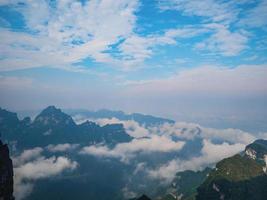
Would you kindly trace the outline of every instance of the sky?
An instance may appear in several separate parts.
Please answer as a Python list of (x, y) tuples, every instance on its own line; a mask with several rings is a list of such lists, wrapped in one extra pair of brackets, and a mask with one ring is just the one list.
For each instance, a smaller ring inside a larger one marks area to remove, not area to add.
[(40, 0), (0, 0), (0, 106), (14, 111), (36, 109), (41, 109), (49, 105), (55, 105), (62, 108), (82, 108), (93, 110), (104, 108), (153, 114), (184, 121), (191, 121), (210, 126), (238, 128), (253, 131), (267, 131), (267, 0), (241, 0), (237, 1), (213, 0), (86, 0), (75, 1), (71, 0), (50, 1)]

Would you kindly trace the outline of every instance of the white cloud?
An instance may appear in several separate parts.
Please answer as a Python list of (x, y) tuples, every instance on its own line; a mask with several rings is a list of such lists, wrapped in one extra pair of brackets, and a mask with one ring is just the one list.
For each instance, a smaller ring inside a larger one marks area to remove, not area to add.
[[(94, 0), (83, 2), (69, 0), (56, 2), (50, 4), (46, 1), (31, 2), (30, 0), (24, 1), (24, 6), (18, 5), (18, 0), (12, 1), (2, 1), (1, 5), (9, 5), (14, 9), (22, 14), (29, 32), (15, 32), (6, 28), (0, 28), (0, 35), (2, 39), (0, 45), (0, 52), (3, 58), (0, 61), (2, 71), (48, 66), (69, 69), (77, 67), (77, 71), (82, 71), (79, 66), (73, 66), (72, 64), (82, 61), (83, 59), (90, 58), (94, 61), (104, 63), (125, 69), (142, 67), (144, 61), (152, 56), (156, 46), (167, 45), (176, 45), (179, 39), (194, 37), (201, 34), (206, 33), (212, 34), (210, 38), (197, 44), (197, 49), (203, 49), (221, 54), (225, 56), (232, 56), (237, 55), (246, 48), (248, 37), (243, 31), (230, 31), (229, 24), (236, 22), (240, 10), (237, 5), (247, 2), (244, 1), (236, 3), (210, 0), (198, 1), (173, 0), (159, 1), (161, 10), (171, 9), (177, 10), (185, 15), (204, 17), (203, 23), (193, 26), (188, 25), (181, 28), (172, 28), (168, 30), (162, 30), (161, 34), (138, 35), (135, 31), (137, 27), (137, 18), (136, 14), (140, 6), (139, 0), (117, 0), (116, 2), (109, 0), (102, 1)], [(262, 24), (265, 15), (256, 13), (263, 13), (267, 1), (263, 1), (258, 7), (251, 11), (249, 15), (258, 24)], [(216, 24), (217, 28), (206, 27), (207, 23)]]
[[(247, 1), (234, 2), (228, 1), (220, 1), (210, 0), (198, 1), (176, 0), (169, 0), (165, 1), (160, 1), (159, 5), (162, 10), (176, 10), (182, 13), (187, 16), (196, 16), (203, 17), (202, 22), (198, 25), (201, 27), (210, 29), (209, 33), (211, 36), (201, 42), (197, 43), (196, 48), (198, 50), (204, 50), (225, 56), (235, 56), (239, 54), (247, 48), (247, 44), (249, 37), (247, 33), (242, 29), (234, 31), (231, 30), (231, 25), (237, 23), (238, 17), (241, 11), (239, 7), (240, 5), (250, 3)], [(258, 20), (263, 19), (263, 14), (256, 14)], [(263, 13), (264, 6), (260, 6), (259, 13)], [(262, 17), (258, 17), (259, 15)]]
[[(1, 3), (9, 5), (23, 14), (27, 26), (34, 34), (23, 32), (15, 32), (5, 28), (0, 29), (0, 35), (2, 39), (0, 45), (0, 52), (3, 58), (0, 62), (1, 66), (0, 70), (4, 71), (44, 66), (57, 67), (64, 69), (72, 68), (71, 64), (76, 63), (86, 58), (90, 58), (97, 62), (107, 63), (113, 66), (118, 66), (125, 69), (142, 66), (143, 61), (152, 56), (154, 52), (154, 47), (162, 45), (175, 45), (177, 39), (194, 37), (200, 34), (209, 32), (206, 27), (197, 27), (189, 26), (164, 30), (162, 34), (153, 34), (142, 36), (135, 33), (136, 23), (137, 18), (136, 13), (139, 7), (138, 0), (130, 1), (119, 0), (114, 3), (112, 0), (102, 1), (93, 0), (84, 3), (75, 1), (61, 1), (52, 5), (45, 1), (32, 2), (26, 0), (23, 7), (17, 5), (19, 1), (15, 1)], [(215, 13), (221, 16), (214, 17), (214, 22), (230, 18), (223, 8), (227, 8), (227, 4), (222, 4), (213, 7), (215, 12), (208, 14), (207, 10), (201, 11), (202, 15), (206, 13), (210, 18)], [(230, 46), (230, 42), (236, 42), (231, 46), (233, 51), (233, 47), (239, 40), (230, 40), (230, 32), (228, 30), (227, 41), (224, 35), (224, 42), (229, 41), (223, 50)], [(113, 51), (111, 45), (118, 45), (118, 52)], [(237, 39), (237, 33), (233, 33), (231, 37)], [(221, 32), (214, 36), (215, 39), (223, 33)], [(201, 6), (197, 5), (195, 10), (199, 11)], [(235, 53), (241, 52), (236, 49)], [(240, 44), (237, 48), (241, 48)], [(181, 4), (188, 4), (184, 2)]]
[(144, 36), (138, 36), (137, 34), (133, 34), (120, 44), (118, 48), (120, 53), (119, 55), (122, 56), (122, 60), (125, 66), (129, 65), (130, 66), (135, 66), (142, 63), (146, 59), (152, 57), (154, 50), (156, 46), (173, 45), (177, 45), (177, 40), (181, 39), (192, 38), (207, 32), (210, 31), (204, 27), (198, 27), (186, 26), (184, 27), (164, 30), (163, 34), (155, 34)]
[(156, 96), (160, 94), (160, 96), (168, 96), (168, 98), (172, 97), (176, 94), (179, 95), (194, 94), (198, 94), (205, 95), (209, 94), (209, 96), (216, 95), (234, 95), (232, 96), (241, 95), (258, 95), (266, 93), (267, 91), (266, 83), (267, 69), (266, 65), (244, 65), (242, 66), (237, 66), (236, 68), (232, 68), (213, 66), (204, 66), (178, 72), (177, 74), (165, 79), (152, 80), (135, 84), (128, 85), (128, 89), (124, 95), (138, 95), (142, 94), (144, 98), (144, 96)]
[(257, 5), (257, 6), (253, 8), (246, 13), (245, 17), (240, 20), (240, 24), (242, 25), (246, 25), (250, 27), (254, 27), (265, 28), (266, 31), (267, 20), (266, 22), (267, 16), (267, 11), (266, 13), (267, 7), (267, 1), (265, 0), (261, 0)]
[(150, 128), (150, 132), (153, 134), (158, 134), (162, 135), (175, 136), (181, 139), (191, 140), (197, 137), (199, 138), (208, 139), (216, 141), (225, 141), (231, 143), (235, 143), (248, 144), (256, 140), (256, 137), (251, 134), (244, 131), (242, 131), (238, 129), (218, 129), (203, 127), (198, 124), (179, 122), (173, 123), (175, 124), (165, 123), (160, 126)]
[(74, 169), (78, 166), (76, 162), (71, 162), (68, 158), (60, 156), (61, 157), (51, 157), (47, 159), (43, 157), (40, 158), (34, 161), (30, 162), (27, 163), (14, 169), (17, 178), (20, 179), (36, 180), (42, 178), (53, 176), (60, 173), (66, 169)]
[[(45, 1), (40, 1), (36, 2), (26, 1), (24, 7), (16, 6), (19, 1), (6, 2), (6, 4), (13, 5), (18, 11), (22, 13), (26, 21), (26, 26), (36, 34), (21, 32), (14, 32), (8, 29), (0, 29), (0, 35), (2, 39), (0, 45), (1, 49), (0, 52), (3, 57), (0, 62), (2, 71), (27, 68), (47, 66), (58, 67), (65, 69), (69, 67), (72, 63), (78, 62), (86, 58), (91, 58), (97, 62), (107, 63), (114, 66), (119, 66), (127, 69), (133, 67), (138, 67), (146, 59), (152, 56), (154, 47), (158, 45), (171, 45), (176, 44), (175, 37), (192, 37), (202, 32), (202, 29), (199, 30), (191, 28), (171, 29), (162, 34), (153, 34), (145, 36), (140, 36), (134, 32), (136, 19), (135, 13), (139, 6), (138, 1), (120, 0), (115, 2), (110, 0), (104, 1), (99, 1), (95, 0), (84, 3), (68, 1), (61, 1), (52, 6)], [(112, 50), (110, 46), (118, 43), (118, 52), (116, 56), (106, 52)]]
[(205, 26), (212, 29), (210, 31), (214, 32), (210, 37), (201, 42), (197, 43), (195, 47), (196, 47), (197, 50), (205, 50), (213, 53), (214, 54), (221, 54), (225, 56), (233, 56), (237, 55), (242, 51), (247, 48), (248, 36), (248, 34), (243, 30), (238, 31), (234, 32), (230, 31), (228, 27), (226, 25), (214, 24), (209, 24)]
[(7, 29), (0, 29), (1, 41), (1, 54), (4, 59), (1, 59), (1, 70), (8, 70), (35, 67), (47, 66), (62, 67), (89, 57), (99, 62), (113, 62), (114, 59), (107, 53), (102, 52), (108, 50), (110, 45), (115, 44), (121, 39), (129, 37), (132, 33), (135, 26), (136, 17), (135, 12), (138, 7), (138, 1), (128, 1), (120, 0), (115, 2), (110, 0), (102, 1), (94, 0), (83, 3), (81, 2), (68, 0), (56, 2), (53, 6), (46, 1), (41, 1), (35, 2), (29, 1), (25, 1), (23, 6), (18, 5), (19, 1), (1, 2), (10, 6), (23, 14), (27, 26), (34, 34), (18, 32), (14, 32)]
[(198, 26), (186, 26), (182, 28), (170, 29), (165, 32), (164, 36), (167, 38), (180, 38), (178, 39), (191, 38), (200, 35), (204, 33), (208, 33), (209, 31), (206, 27), (202, 27), (197, 25)]
[(123, 124), (126, 132), (133, 137), (136, 138), (148, 137), (149, 138), (153, 136), (163, 136), (167, 138), (171, 138), (174, 137), (179, 140), (192, 140), (196, 138), (208, 139), (214, 141), (227, 142), (232, 144), (239, 143), (247, 145), (252, 142), (258, 138), (267, 138), (266, 133), (251, 134), (251, 133), (238, 129), (229, 128), (223, 129), (210, 128), (202, 126), (199, 124), (195, 123), (181, 122), (177, 121), (174, 123), (164, 123), (159, 125), (146, 127), (139, 125), (136, 121), (132, 120), (120, 120), (116, 118), (105, 118), (89, 119), (84, 117), (81, 115), (77, 118), (76, 116), (76, 121), (83, 122), (87, 120), (92, 121), (102, 126), (109, 124)]
[(94, 145), (86, 147), (83, 148), (80, 153), (83, 154), (88, 154), (103, 157), (113, 157), (121, 159), (122, 162), (127, 162), (131, 159), (135, 157), (137, 153), (141, 153), (146, 154), (153, 152), (165, 152), (180, 151), (183, 147), (185, 143), (181, 141), (175, 142), (173, 141), (169, 138), (165, 136), (160, 136), (154, 135), (148, 138), (133, 139), (131, 142), (127, 143), (120, 143), (116, 145), (113, 149), (109, 149), (108, 147), (104, 146), (96, 146)]
[(240, 151), (244, 150), (245, 146), (244, 144), (240, 144), (238, 143), (234, 144), (230, 144), (225, 142), (221, 144), (214, 144), (208, 140), (204, 140), (203, 143), (203, 147), (201, 151), (201, 156), (197, 157), (193, 157), (192, 159), (188, 160), (184, 160), (176, 159), (172, 160), (166, 164), (163, 165), (156, 169), (148, 169), (147, 172), (150, 178), (155, 179), (160, 179), (167, 183), (169, 182), (173, 179), (175, 174), (180, 171), (189, 170), (200, 170), (209, 165), (217, 162), (224, 158), (228, 157), (240, 152)]
[[(219, 129), (204, 127), (198, 124), (185, 122), (165, 123), (158, 126), (146, 127), (139, 125), (136, 121), (132, 120), (120, 120), (116, 118), (107, 118), (89, 119), (79, 116), (79, 118), (75, 117), (77, 122), (83, 122), (87, 120), (92, 121), (102, 126), (109, 124), (123, 124), (125, 131), (131, 136), (135, 138), (149, 137), (157, 135), (160, 136), (172, 137), (173, 136), (182, 140), (191, 140), (197, 137), (206, 139), (210, 139), (216, 141), (226, 141), (232, 143), (237, 143), (248, 144), (252, 142), (258, 138), (263, 138), (264, 134), (263, 133), (259, 136), (255, 136), (250, 133), (237, 129), (227, 128), (229, 129)], [(100, 147), (101, 152), (106, 151), (106, 149), (101, 149)]]
[(119, 51), (121, 52), (120, 56), (122, 56), (123, 60), (129, 62), (125, 62), (126, 65), (127, 63), (131, 66), (138, 64), (140, 64), (146, 59), (152, 56), (153, 52), (152, 48), (158, 45), (173, 44), (177, 43), (171, 38), (167, 38), (159, 36), (155, 36), (143, 37), (137, 35), (133, 35), (129, 37), (119, 46)]
[(14, 167), (19, 166), (25, 163), (26, 162), (30, 161), (41, 156), (41, 154), (43, 151), (43, 149), (39, 147), (36, 147), (32, 149), (25, 150), (18, 156), (12, 158)]
[(197, 16), (204, 17), (210, 21), (213, 22), (227, 22), (227, 23), (231, 22), (235, 20), (238, 13), (238, 11), (233, 5), (231, 2), (224, 1), (208, 0), (199, 1), (189, 0), (167, 0), (165, 1), (159, 1), (159, 8), (164, 11), (165, 10), (177, 10), (181, 12), (185, 15), (192, 16)]
[(132, 120), (120, 120), (114, 117), (112, 118), (101, 118), (95, 119), (91, 118), (87, 118), (82, 115), (77, 115), (73, 116), (73, 118), (77, 124), (80, 124), (85, 122), (86, 121), (91, 121), (96, 123), (101, 126), (103, 126), (109, 124), (123, 124), (123, 126), (126, 132), (131, 136), (135, 138), (137, 138), (149, 136), (149, 131), (143, 126), (138, 124), (136, 121)]
[(26, 198), (24, 197), (26, 197), (31, 194), (32, 190), (33, 192), (34, 184), (32, 183), (17, 183), (15, 180), (14, 185), (15, 183), (14, 188), (14, 195), (16, 199), (21, 200)]
[(65, 143), (65, 144), (49, 145), (45, 148), (49, 151), (52, 152), (64, 152), (73, 150), (77, 148), (78, 146), (79, 148), (79, 144), (73, 144)]
[[(15, 32), (5, 28), (0, 29), (0, 35), (2, 39), (0, 45), (1, 49), (0, 52), (3, 57), (0, 62), (1, 66), (0, 70), (4, 71), (18, 69), (47, 66), (58, 67), (63, 69), (67, 69), (74, 63), (86, 58), (91, 58), (97, 62), (107, 63), (113, 66), (118, 66), (127, 69), (140, 66), (144, 60), (152, 56), (154, 47), (158, 45), (171, 45), (176, 44), (175, 38), (186, 38), (193, 37), (203, 32), (203, 29), (196, 29), (189, 27), (167, 30), (162, 34), (153, 34), (142, 36), (135, 33), (137, 16), (135, 14), (139, 7), (139, 1), (119, 0), (115, 2), (110, 0), (102, 1), (93, 0), (83, 3), (69, 0), (56, 3), (52, 6), (45, 1), (40, 1), (36, 2), (26, 1), (23, 7), (17, 5), (19, 1), (4, 2), (23, 14), (27, 26), (34, 34), (23, 32)], [(115, 54), (110, 45), (118, 45), (118, 52)], [(108, 52), (112, 51), (114, 54)]]
[[(106, 146), (89, 146), (82, 149), (81, 153), (93, 155), (101, 157), (110, 157), (117, 158), (126, 163), (135, 158), (137, 153), (166, 152), (177, 151), (181, 148), (175, 143), (179, 143), (183, 146), (188, 140), (192, 140), (198, 138), (202, 139), (203, 145), (199, 156), (192, 157), (192, 158), (183, 160), (179, 158), (176, 158), (159, 167), (153, 169), (148, 167), (145, 163), (139, 163), (135, 169), (134, 174), (136, 174), (140, 171), (146, 172), (150, 178), (163, 180), (163, 183), (169, 183), (178, 171), (189, 170), (200, 170), (209, 165), (212, 165), (224, 158), (231, 156), (244, 150), (245, 146), (258, 138), (263, 138), (265, 134), (254, 135), (250, 133), (236, 129), (219, 129), (203, 127), (198, 124), (182, 122), (177, 122), (172, 124), (168, 123), (165, 123), (161, 125), (146, 128), (149, 138), (134, 139), (132, 142), (119, 144), (112, 149), (111, 149)], [(98, 119), (98, 123), (102, 125), (110, 123), (122, 123), (124, 122), (114, 118), (110, 119)], [(174, 138), (179, 141), (185, 141), (183, 142), (173, 142)]]
[(66, 157), (61, 156), (57, 157), (53, 156), (49, 158), (44, 158), (41, 154), (43, 150), (37, 147), (37, 148), (26, 150), (19, 156), (14, 158), (14, 194), (17, 200), (23, 199), (31, 193), (34, 187), (34, 181), (36, 180), (54, 176), (59, 174), (66, 170), (74, 170), (78, 166), (78, 162), (72, 161)]
[(102, 118), (100, 119), (90, 119), (93, 121), (102, 126), (108, 124), (123, 124), (124, 128), (127, 133), (128, 134), (133, 137), (136, 138), (144, 137), (149, 136), (149, 131), (143, 126), (138, 124), (136, 121), (132, 120), (120, 120), (116, 118), (110, 118), (112, 119), (106, 118)]

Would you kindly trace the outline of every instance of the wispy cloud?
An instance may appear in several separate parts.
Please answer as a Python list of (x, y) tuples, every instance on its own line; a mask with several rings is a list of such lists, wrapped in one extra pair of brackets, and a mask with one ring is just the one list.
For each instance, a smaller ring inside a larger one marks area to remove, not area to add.
[(154, 135), (147, 138), (133, 139), (131, 142), (127, 143), (122, 143), (118, 144), (112, 149), (110, 149), (106, 146), (92, 146), (85, 147), (82, 149), (80, 153), (83, 154), (93, 155), (101, 157), (111, 157), (118, 158), (123, 162), (129, 162), (131, 159), (136, 157), (137, 153), (146, 154), (148, 154), (154, 152), (172, 152), (181, 150), (183, 146), (185, 143), (181, 141), (176, 142), (171, 140), (170, 138), (164, 136), (160, 136)]
[(99, 62), (112, 61), (111, 55), (103, 52), (109, 49), (109, 46), (116, 43), (122, 38), (126, 38), (132, 33), (135, 26), (136, 17), (134, 13), (138, 7), (138, 1), (89, 1), (84, 3), (76, 1), (62, 1), (50, 4), (46, 1), (30, 2), (32, 1), (25, 1), (22, 7), (18, 0), (17, 1), (2, 2), (2, 5), (9, 5), (23, 14), (27, 28), (30, 30), (30, 33), (14, 32), (10, 30), (6, 29), (0, 31), (1, 36), (3, 43), (1, 41), (1, 55), (5, 58), (1, 60), (2, 70), (21, 68), (44, 66), (51, 66), (58, 67), (73, 63), (89, 57)]
[(169, 94), (166, 96), (172, 96), (176, 94), (208, 94), (218, 94), (218, 93), (226, 95), (249, 94), (254, 94), (258, 95), (266, 93), (267, 89), (265, 86), (266, 80), (267, 69), (266, 65), (246, 65), (242, 66), (239, 66), (235, 68), (231, 68), (216, 66), (202, 66), (189, 70), (181, 70), (171, 77), (163, 79), (158, 79), (156, 80), (131, 82), (132, 87), (128, 90), (131, 94), (156, 95)]
[[(121, 69), (134, 69), (144, 66), (144, 61), (154, 56), (155, 48), (158, 49), (164, 46), (169, 46), (177, 44), (180, 39), (191, 38), (202, 35), (197, 44), (198, 49), (214, 52), (222, 56), (237, 56), (248, 47), (249, 35), (245, 33), (246, 26), (255, 27), (265, 26), (265, 14), (266, 1), (261, 1), (251, 9), (246, 10), (246, 16), (240, 20), (240, 13), (244, 14), (240, 6), (249, 4), (248, 0), (239, 2), (207, 0), (201, 1), (192, 1), (176, 0), (158, 1), (159, 7), (163, 12), (167, 10), (175, 10), (187, 17), (195, 16), (200, 18), (200, 22), (192, 23), (186, 23), (182, 26), (178, 24), (168, 28), (164, 28), (160, 27), (152, 32), (141, 34), (136, 30), (143, 24), (138, 24), (139, 15), (138, 11), (141, 9), (143, 2), (139, 2), (138, 0), (128, 1), (119, 0), (114, 3), (113, 1), (99, 1), (95, 0), (82, 2), (69, 0), (50, 3), (46, 1), (24, 1), (23, 5), (17, 0), (12, 1), (2, 1), (0, 6), (8, 6), (17, 12), (21, 13), (25, 22), (25, 28), (14, 31), (11, 26), (3, 26), (0, 30), (1, 41), (0, 46), (1, 60), (0, 58), (1, 71), (39, 67), (55, 67), (65, 69), (75, 68), (74, 64), (79, 63), (86, 59), (90, 59), (92, 62), (101, 63)], [(196, 41), (191, 40), (186, 43), (194, 49)]]
[(203, 41), (196, 44), (196, 49), (201, 50), (213, 52), (215, 54), (221, 54), (225, 56), (234, 56), (239, 54), (239, 53), (247, 48), (248, 37), (249, 37), (247, 33), (243, 30), (232, 32), (229, 29), (226, 25), (216, 24), (207, 24), (206, 27), (211, 28), (212, 32), (214, 32), (211, 36)]
[(206, 20), (209, 20), (209, 22), (227, 22), (227, 23), (231, 22), (236, 19), (238, 12), (238, 10), (233, 6), (232, 2), (211, 0), (197, 1), (191, 0), (193, 1), (181, 0), (169, 0), (165, 1), (159, 1), (159, 8), (164, 11), (165, 10), (175, 10), (173, 9), (180, 11), (185, 15), (190, 15), (188, 16), (196, 15), (194, 16), (206, 17)]
[(204, 127), (198, 124), (181, 122), (177, 122), (173, 124), (166, 123), (160, 126), (151, 128), (150, 132), (154, 134), (159, 134), (173, 136), (180, 139), (184, 140), (192, 140), (196, 138), (208, 139), (212, 141), (216, 141), (232, 143), (248, 144), (252, 142), (257, 138), (250, 133), (236, 129), (217, 129)]
[(78, 163), (69, 159), (69, 158), (62, 156), (57, 157), (53, 156), (48, 158), (46, 158), (42, 155), (43, 149), (38, 147), (34, 148), (23, 151), (19, 156), (13, 158), (14, 162), (14, 194), (16, 198), (20, 200), (23, 199), (31, 193), (34, 187), (34, 181), (54, 176), (59, 174), (66, 170), (74, 170), (78, 165)]
[(49, 145), (45, 148), (49, 151), (52, 152), (64, 152), (74, 150), (79, 147), (79, 144), (73, 144), (65, 143), (65, 144)]
[(109, 124), (123, 124), (123, 126), (127, 133), (128, 134), (133, 137), (136, 138), (140, 138), (149, 136), (149, 130), (148, 130), (143, 126), (138, 124), (136, 121), (132, 120), (120, 120), (116, 118), (107, 118), (91, 119), (85, 118), (81, 115), (82, 116), (74, 116), (74, 120), (75, 119), (77, 123), (85, 122), (86, 120), (93, 121), (101, 126)]
[[(166, 1), (159, 1), (159, 5), (160, 9), (165, 10), (176, 10), (182, 13), (187, 16), (194, 16), (203, 17), (202, 22), (200, 22), (199, 26), (210, 27), (210, 36), (197, 44), (196, 46), (198, 50), (203, 50), (225, 56), (235, 56), (240, 54), (244, 50), (248, 47), (249, 34), (246, 34), (243, 28), (239, 26), (238, 17), (241, 11), (240, 6), (249, 3), (248, 1), (233, 2), (229, 1), (216, 1), (212, 0), (196, 1), (172, 0)], [(240, 30), (233, 31), (234, 24), (238, 26)], [(264, 5), (259, 8), (263, 9)], [(256, 18), (258, 18), (258, 14)]]
[(266, 14), (267, 6), (267, 1), (265, 0), (264, 0), (257, 2), (257, 3), (256, 7), (254, 7), (248, 11), (246, 13), (245, 17), (240, 20), (240, 24), (243, 25), (245, 25), (251, 27), (257, 27), (264, 28), (266, 31), (267, 20), (266, 22), (267, 16), (267, 12)]
[(147, 172), (150, 178), (155, 179), (159, 179), (167, 183), (168, 183), (172, 180), (174, 176), (178, 171), (191, 170), (200, 170), (209, 165), (217, 162), (224, 158), (231, 156), (244, 150), (245, 145), (237, 143), (235, 144), (230, 144), (225, 142), (221, 144), (214, 144), (208, 140), (204, 140), (203, 143), (203, 147), (201, 151), (201, 155), (197, 157), (193, 157), (192, 159), (188, 160), (184, 160), (176, 159), (172, 160), (166, 164), (163, 165), (158, 168), (154, 169), (147, 169)]

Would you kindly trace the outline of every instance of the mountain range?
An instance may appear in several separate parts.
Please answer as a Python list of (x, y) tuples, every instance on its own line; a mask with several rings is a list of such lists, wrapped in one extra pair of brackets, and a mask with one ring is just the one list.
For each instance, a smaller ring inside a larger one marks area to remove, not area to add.
[(137, 122), (138, 123), (143, 126), (152, 126), (159, 125), (165, 123), (175, 123), (175, 121), (174, 120), (158, 117), (157, 117), (150, 115), (146, 115), (138, 113), (135, 113), (127, 114), (122, 111), (114, 111), (106, 109), (102, 109), (97, 111), (79, 110), (74, 110), (66, 109), (65, 112), (72, 116), (79, 115), (81, 115), (86, 118), (97, 119), (102, 118), (106, 118), (110, 119), (112, 118), (116, 118), (120, 120), (132, 120)]
[[(34, 191), (27, 196), (27, 199), (39, 199), (56, 198), (71, 199), (75, 198), (82, 199), (93, 199), (106, 200), (107, 196), (111, 199), (123, 199), (121, 191), (129, 177), (133, 173), (135, 166), (126, 165), (115, 159), (111, 159), (107, 160), (88, 155), (84, 156), (80, 152), (83, 147), (92, 145), (104, 145), (109, 148), (113, 148), (118, 144), (125, 144), (130, 142), (134, 139), (126, 131), (122, 123), (101, 125), (87, 120), (79, 124), (74, 121), (71, 115), (53, 106), (48, 106), (33, 118), (27, 117), (19, 119), (16, 113), (5, 110), (0, 108), (0, 125), (1, 139), (10, 146), (12, 156), (17, 157), (27, 151), (31, 152), (41, 148), (43, 156), (48, 159), (54, 158), (52, 156), (67, 156), (79, 163), (79, 167), (74, 171), (68, 173), (68, 178), (62, 175), (55, 179), (42, 179), (34, 181)], [(121, 119), (133, 120), (134, 119), (139, 120), (140, 124), (162, 124), (166, 122), (174, 122), (171, 120), (140, 114), (127, 115), (121, 112), (102, 110), (96, 113), (95, 117), (87, 113), (86, 118), (96, 118), (101, 116), (109, 118), (117, 117)], [(48, 148), (54, 145), (63, 147), (79, 145), (78, 151), (63, 151), (51, 152)], [(104, 179), (108, 179), (113, 183), (111, 184)], [(78, 114), (85, 116), (85, 112)], [(90, 190), (85, 189), (90, 186)], [(105, 189), (106, 193), (101, 192)], [(157, 160), (156, 156), (153, 160)]]
[(19, 120), (16, 113), (13, 113), (3, 109), (0, 109), (0, 130), (2, 134), (2, 139), (5, 141), (16, 141), (18, 148), (30, 148), (38, 146), (46, 146), (50, 144), (69, 143), (89, 144), (102, 143), (106, 143), (110, 145), (114, 145), (119, 142), (129, 142), (133, 138), (127, 134), (124, 129), (122, 124), (109, 124), (102, 126), (100, 126), (93, 122), (87, 121), (81, 124), (76, 124), (70, 116), (53, 106), (50, 106), (45, 109), (32, 121), (29, 117)]
[[(13, 157), (20, 155), (25, 160), (25, 152), (33, 152), (41, 150), (42, 154), (34, 161), (25, 164), (33, 165), (39, 160), (46, 162), (58, 156), (66, 156), (78, 163), (77, 169), (50, 179), (39, 179), (34, 182), (34, 191), (27, 196), (27, 200), (60, 199), (68, 200), (75, 198), (79, 199), (116, 200), (124, 199), (145, 200), (150, 199), (147, 195), (139, 195), (148, 191), (153, 195), (151, 199), (172, 200), (214, 200), (237, 200), (241, 199), (254, 200), (264, 200), (267, 195), (267, 177), (266, 172), (267, 150), (267, 140), (257, 140), (245, 147), (244, 151), (216, 163), (214, 168), (212, 165), (200, 171), (185, 170), (177, 172), (170, 185), (164, 186), (157, 182), (146, 183), (149, 179), (143, 174), (138, 172), (138, 168), (156, 166), (177, 157), (195, 156), (202, 147), (202, 139), (199, 137), (189, 140), (180, 151), (168, 153), (155, 153), (137, 154), (133, 161), (120, 162), (120, 160), (113, 158), (96, 157), (92, 155), (83, 156), (80, 152), (83, 147), (107, 147), (112, 156), (116, 145), (120, 146), (120, 150), (124, 148), (119, 144), (129, 144), (137, 139), (129, 135), (122, 124), (112, 124), (100, 125), (89, 120), (79, 124), (74, 121), (72, 116), (80, 115), (89, 119), (116, 118), (123, 121), (128, 120), (136, 121), (143, 127), (151, 127), (168, 123), (173, 124), (172, 120), (141, 114), (126, 114), (120, 111), (101, 110), (97, 111), (77, 111), (69, 110), (64, 112), (54, 106), (49, 106), (42, 111), (33, 119), (26, 117), (21, 121), (15, 113), (0, 109), (0, 129), (2, 141), (10, 145), (15, 144), (16, 150)], [(51, 145), (76, 145), (80, 145), (79, 150), (66, 152), (53, 152), (48, 150)], [(141, 187), (134, 187), (139, 193), (127, 192), (128, 187), (136, 185)], [(199, 135), (201, 131), (197, 126), (196, 131)], [(182, 128), (182, 134), (186, 133)], [(135, 198), (131, 196), (141, 196)]]

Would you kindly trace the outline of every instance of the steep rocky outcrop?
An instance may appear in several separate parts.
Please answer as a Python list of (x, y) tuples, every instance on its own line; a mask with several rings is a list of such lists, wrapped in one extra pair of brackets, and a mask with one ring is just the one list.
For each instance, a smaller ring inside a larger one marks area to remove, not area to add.
[(14, 200), (13, 193), (13, 168), (12, 161), (9, 156), (9, 150), (7, 145), (2, 143), (1, 139), (0, 141), (0, 199), (3, 200)]
[(212, 171), (204, 182), (204, 183), (199, 186), (197, 190), (196, 200), (207, 200), (212, 199), (217, 200), (265, 200), (267, 196), (267, 181), (266, 166), (265, 159), (267, 155), (267, 140), (257, 140), (249, 145), (248, 145), (243, 153), (235, 155), (229, 158), (224, 159), (216, 164), (216, 168), (212, 170)]

